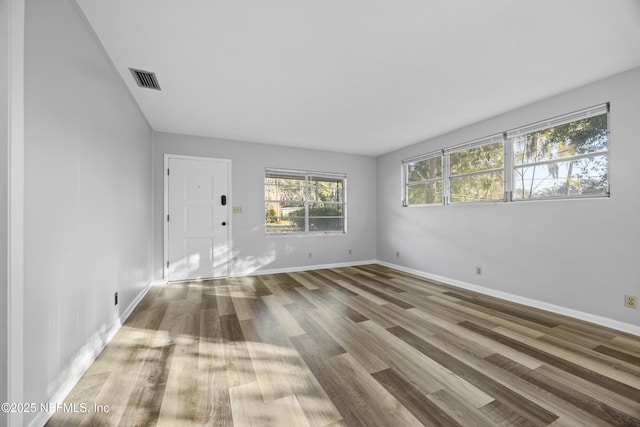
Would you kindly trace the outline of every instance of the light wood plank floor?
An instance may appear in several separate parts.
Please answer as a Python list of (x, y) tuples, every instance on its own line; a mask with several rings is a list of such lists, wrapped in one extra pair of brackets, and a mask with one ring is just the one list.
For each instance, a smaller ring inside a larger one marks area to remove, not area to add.
[[(58, 412), (49, 420), (48, 426), (179, 426), (202, 425), (227, 426), (406, 426), (418, 425), (465, 426), (519, 425), (560, 426), (640, 425), (640, 338), (580, 321), (436, 283), (378, 265), (174, 284), (153, 288), (68, 396), (66, 404), (87, 405), (87, 414)], [(94, 411), (96, 404), (110, 411)]]

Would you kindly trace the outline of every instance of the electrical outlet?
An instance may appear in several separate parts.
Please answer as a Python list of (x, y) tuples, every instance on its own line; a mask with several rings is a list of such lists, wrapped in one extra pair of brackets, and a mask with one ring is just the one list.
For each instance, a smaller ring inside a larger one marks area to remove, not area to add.
[(114, 299), (114, 305), (116, 305), (117, 307), (118, 303), (118, 292), (115, 292)]
[(233, 209), (233, 213), (236, 214), (241, 214), (242, 212), (242, 207), (238, 206), (234, 206)]
[(348, 254), (351, 255), (352, 255), (352, 249), (348, 249)]
[(636, 309), (637, 307), (637, 296), (627, 295), (625, 295), (624, 300), (624, 306), (628, 308), (631, 308)]
[(311, 259), (312, 258), (312, 254), (310, 251), (308, 254), (308, 258)]
[(476, 266), (475, 269), (475, 274), (478, 275), (482, 275), (482, 267), (478, 266)]
[(399, 258), (400, 256), (400, 254), (398, 250), (396, 253), (396, 257)]

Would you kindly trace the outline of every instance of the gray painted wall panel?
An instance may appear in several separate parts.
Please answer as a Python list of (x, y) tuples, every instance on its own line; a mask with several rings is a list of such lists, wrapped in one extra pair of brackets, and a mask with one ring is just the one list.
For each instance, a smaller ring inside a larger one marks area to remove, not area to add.
[[(371, 157), (350, 155), (277, 146), (163, 133), (155, 133), (154, 138), (154, 278), (162, 278), (163, 248), (164, 153), (232, 159), (232, 205), (242, 207), (244, 213), (231, 215), (233, 255), (239, 261), (232, 266), (232, 274), (239, 275), (265, 270), (361, 261), (375, 259), (376, 254), (375, 217), (375, 159)], [(264, 167), (270, 167), (346, 173), (348, 182), (348, 233), (343, 235), (297, 237), (266, 236), (264, 229)], [(313, 257), (309, 259), (307, 253), (312, 251)], [(352, 249), (352, 255), (348, 255), (348, 249)]]
[[(71, 0), (33, 0), (27, 2), (25, 41), (25, 321), (24, 400), (30, 402), (47, 402), (55, 392), (77, 373), (76, 358), (100, 347), (120, 311), (126, 308), (151, 280), (151, 130), (112, 65), (88, 29)], [(119, 291), (120, 303), (116, 308), (113, 301), (115, 291)], [(24, 422), (29, 423), (34, 415), (27, 414)]]
[[(383, 156), (377, 159), (378, 259), (437, 275), (636, 325), (640, 325), (640, 311), (623, 308), (623, 294), (639, 295), (640, 286), (637, 271), (640, 236), (640, 199), (637, 193), (637, 164), (640, 154), (636, 127), (640, 116), (640, 68), (600, 81)], [(611, 198), (605, 199), (549, 201), (402, 208), (401, 203), (401, 161), (412, 156), (444, 148), (601, 103), (611, 101), (610, 132)], [(483, 268), (481, 276), (475, 275), (475, 265)]]
[[(7, 270), (8, 250), (7, 243), (8, 231), (7, 227), (8, 205), (8, 126), (9, 114), (8, 95), (9, 77), (8, 73), (9, 61), (8, 30), (9, 26), (8, 5), (7, 1), (0, 1), (0, 402), (7, 402), (7, 326), (8, 307)], [(0, 412), (0, 426), (6, 425), (6, 415)]]

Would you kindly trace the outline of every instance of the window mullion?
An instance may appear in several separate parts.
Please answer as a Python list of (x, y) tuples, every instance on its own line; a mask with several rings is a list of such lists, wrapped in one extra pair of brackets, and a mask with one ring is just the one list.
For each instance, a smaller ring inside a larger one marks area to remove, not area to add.
[(309, 233), (309, 177), (307, 174), (305, 177), (305, 233)]
[(499, 172), (503, 171), (504, 167), (499, 167), (501, 168), (496, 168), (488, 169), (477, 171), (464, 173), (460, 174), (452, 175), (448, 178), (453, 179), (468, 177), (491, 173)]
[(442, 161), (443, 161), (442, 175), (442, 180), (443, 180), (442, 184), (443, 188), (442, 190), (443, 194), (443, 202), (442, 200), (443, 205), (448, 205), (450, 200), (450, 153), (446, 153), (443, 151)]
[(611, 195), (610, 191), (611, 191), (610, 183), (611, 171), (611, 159), (610, 152), (611, 148), (610, 139), (610, 104), (607, 102), (606, 107), (607, 133), (607, 151), (606, 149), (607, 157), (607, 178), (608, 176), (606, 187), (606, 191), (607, 197)]
[(403, 163), (402, 168), (403, 166), (402, 173), (403, 196), (402, 205), (405, 207), (409, 205), (409, 164), (407, 163)]
[(514, 158), (513, 141), (511, 138), (507, 138), (507, 134), (506, 132), (503, 134), (504, 148), (504, 198), (505, 202), (511, 202), (513, 199), (512, 195), (513, 190), (514, 170)]
[(528, 163), (523, 163), (513, 167), (515, 168), (523, 169), (521, 168), (541, 166), (557, 163), (569, 162), (592, 157), (604, 156), (608, 153), (605, 149), (604, 151), (598, 151), (580, 154), (572, 156), (562, 157), (551, 159)]
[(429, 183), (436, 183), (441, 181), (443, 179), (440, 177), (438, 178), (433, 178), (421, 181), (417, 181), (409, 183), (407, 183), (407, 186), (414, 186), (421, 185)]
[[(423, 174), (421, 170), (414, 172), (418, 167), (431, 171), (434, 165), (421, 163), (438, 156), (442, 158), (442, 204), (447, 205), (454, 203), (487, 200), (509, 202), (526, 198), (546, 199), (560, 197), (585, 197), (610, 196), (611, 147), (610, 140), (610, 109), (608, 103), (582, 110), (444, 149), (439, 153), (433, 152), (403, 160), (402, 178), (403, 206), (429, 204), (421, 201), (427, 196), (437, 190), (435, 178), (424, 178), (432, 174)], [(503, 167), (481, 170), (477, 169), (497, 161), (502, 155)], [(570, 156), (547, 159), (557, 154), (559, 149), (566, 150), (563, 154), (574, 153)], [(499, 179), (496, 173), (502, 173), (503, 195), (499, 196)], [(536, 168), (549, 169), (548, 174), (539, 176), (535, 174)], [(530, 145), (534, 147), (532, 154), (525, 151)], [(540, 134), (531, 136), (532, 140), (528, 142), (526, 138), (535, 133)], [(539, 154), (544, 160), (534, 161)], [(502, 154), (498, 149), (502, 143)], [(452, 176), (452, 165), (456, 174)], [(526, 196), (527, 186), (530, 192)], [(532, 163), (524, 163), (528, 159)]]

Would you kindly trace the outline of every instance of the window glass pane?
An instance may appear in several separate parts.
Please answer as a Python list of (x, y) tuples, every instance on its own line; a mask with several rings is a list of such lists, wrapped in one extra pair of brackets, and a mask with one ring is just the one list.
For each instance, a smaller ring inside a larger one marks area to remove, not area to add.
[(344, 180), (342, 177), (338, 178), (324, 177), (319, 177), (309, 176), (309, 185), (314, 186), (319, 186), (337, 188), (343, 188)]
[(343, 216), (344, 213), (342, 204), (316, 203), (309, 203), (309, 216), (312, 217), (340, 216)]
[(267, 175), (265, 178), (265, 185), (290, 186), (294, 186), (305, 187), (305, 177), (295, 176), (281, 176)]
[(484, 170), (495, 169), (503, 167), (503, 160), (504, 156), (503, 147), (503, 142), (499, 141), (491, 144), (488, 144), (454, 152), (450, 154), (450, 176), (482, 171)]
[(533, 132), (514, 138), (515, 165), (520, 165), (549, 160), (561, 159), (578, 155), (606, 151), (608, 147), (607, 122), (607, 114), (600, 115)]
[(305, 193), (304, 180), (301, 185), (298, 184), (299, 180), (277, 180), (280, 181), (272, 184), (267, 181), (270, 179), (265, 179), (265, 200), (279, 200), (304, 201)]
[(410, 163), (407, 165), (408, 171), (408, 182), (418, 182), (436, 178), (442, 178), (442, 156), (438, 156), (436, 157), (427, 159), (416, 162)]
[(495, 172), (473, 175), (450, 179), (450, 200), (452, 203), (500, 200), (504, 199), (503, 173), (501, 172)]
[(341, 175), (329, 176), (317, 176), (297, 171), (271, 170), (267, 169), (265, 173), (265, 227), (267, 233), (305, 233), (311, 231), (344, 231), (345, 219), (345, 189), (346, 177)]
[(315, 185), (309, 187), (309, 201), (316, 201), (320, 202), (324, 201), (329, 202), (342, 202), (344, 199), (344, 190), (342, 187), (332, 186)]
[(309, 221), (309, 225), (310, 231), (327, 232), (344, 232), (344, 218), (337, 218), (315, 217), (310, 217)]
[(514, 187), (513, 198), (518, 199), (589, 195), (606, 195), (608, 184), (608, 168), (606, 155), (600, 155), (572, 160), (532, 166), (516, 167), (514, 173)]
[(265, 205), (265, 216), (266, 232), (289, 232), (304, 231), (304, 204), (298, 204), (290, 202), (267, 202)]
[(436, 181), (432, 182), (408, 185), (408, 201), (409, 205), (434, 204), (442, 204), (442, 181)]

